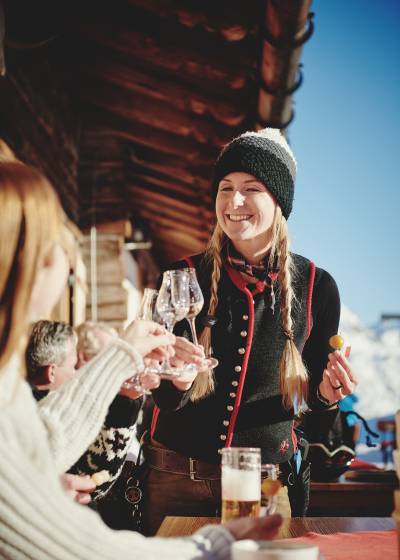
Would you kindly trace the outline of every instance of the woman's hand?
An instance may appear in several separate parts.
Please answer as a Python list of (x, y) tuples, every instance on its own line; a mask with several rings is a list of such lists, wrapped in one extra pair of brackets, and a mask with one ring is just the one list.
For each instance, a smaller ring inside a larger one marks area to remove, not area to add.
[(66, 474), (61, 475), (60, 478), (62, 486), (68, 495), (75, 501), (79, 503), (84, 505), (88, 504), (91, 500), (90, 493), (96, 489), (96, 486), (89, 475), (82, 476), (65, 473)]
[(191, 372), (190, 370), (181, 375), (178, 379), (172, 380), (172, 382), (179, 390), (184, 391), (188, 390), (191, 386), (199, 371), (207, 369), (207, 361), (205, 357), (203, 346), (197, 346), (183, 337), (176, 337), (176, 341), (174, 345), (175, 355), (170, 361), (174, 367), (182, 367), (188, 364), (193, 364), (196, 366)]
[(254, 539), (258, 540), (263, 539), (271, 539), (276, 536), (282, 523), (282, 517), (277, 514), (258, 518), (239, 518), (230, 520), (224, 523), (224, 527), (230, 531), (235, 540), (250, 539)]
[(336, 402), (353, 393), (358, 382), (358, 379), (355, 373), (352, 369), (348, 361), (341, 352), (336, 351), (329, 354), (327, 367), (324, 371), (322, 381), (319, 386), (319, 392), (323, 398), (333, 403)]
[[(158, 374), (144, 371), (138, 375), (138, 384), (142, 389), (146, 391), (150, 391), (156, 388), (160, 385), (161, 378)], [(127, 397), (133, 400), (143, 396), (143, 391), (138, 391), (134, 389), (127, 389), (122, 387), (120, 390), (119, 395)], [(145, 362), (146, 365), (146, 359)]]
[(126, 329), (122, 337), (125, 341), (132, 345), (143, 357), (160, 361), (164, 360), (168, 356), (174, 356), (174, 351), (173, 346), (175, 342), (175, 336), (167, 332), (164, 327), (154, 322), (150, 321), (135, 320)]

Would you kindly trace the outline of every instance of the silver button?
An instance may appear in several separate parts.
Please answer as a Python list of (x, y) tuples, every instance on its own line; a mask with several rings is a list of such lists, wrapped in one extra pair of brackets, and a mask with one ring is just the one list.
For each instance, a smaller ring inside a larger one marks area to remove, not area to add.
[(229, 426), (229, 421), (228, 420), (224, 420), (223, 423), (224, 426)]
[(245, 314), (242, 316), (243, 320), (247, 321), (249, 317), (247, 317), (249, 316)]
[(240, 337), (245, 337), (247, 336), (247, 332), (248, 331), (244, 330), (242, 331), (241, 331), (240, 335), (242, 336)]
[(238, 382), (236, 381), (232, 381), (231, 385), (232, 383), (232, 387), (233, 385), (234, 387), (238, 386)]
[(227, 407), (228, 412), (229, 411), (233, 411), (233, 406), (229, 405)]
[(220, 439), (224, 441), (225, 439), (226, 441), (227, 436), (223, 434), (221, 434), (220, 437)]
[(239, 348), (238, 351), (239, 354), (242, 355), (245, 353), (245, 348), (241, 347), (243, 348)]
[(237, 366), (236, 365), (234, 369), (237, 373), (241, 372), (241, 367), (242, 366), (238, 365)]
[(231, 391), (230, 396), (231, 398), (235, 398), (236, 397), (236, 393), (232, 392)]

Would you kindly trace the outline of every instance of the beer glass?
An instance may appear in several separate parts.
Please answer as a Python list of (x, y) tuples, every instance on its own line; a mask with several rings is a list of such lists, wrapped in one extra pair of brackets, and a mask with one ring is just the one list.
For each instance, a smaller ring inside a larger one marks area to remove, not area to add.
[(261, 476), (261, 454), (259, 448), (239, 448), (231, 447), (222, 449), (222, 474), (221, 478), (222, 508), (222, 522), (237, 517), (259, 517), (260, 505), (261, 490), (260, 486)]
[(281, 483), (278, 477), (279, 473), (278, 467), (274, 464), (263, 464), (261, 467), (261, 506), (260, 511), (261, 515), (270, 515), (276, 512), (278, 500), (277, 495), (281, 487)]

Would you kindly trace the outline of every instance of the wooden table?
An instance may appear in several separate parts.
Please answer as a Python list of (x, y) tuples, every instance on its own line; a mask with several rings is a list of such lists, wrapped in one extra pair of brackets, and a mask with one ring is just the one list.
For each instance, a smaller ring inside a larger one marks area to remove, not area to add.
[[(338, 532), (373, 531), (381, 531), (395, 528), (394, 522), (391, 518), (377, 517), (318, 517), (314, 518), (310, 517), (304, 518), (288, 518), (284, 519), (283, 524), (278, 534), (278, 538), (284, 538), (297, 537), (311, 531), (323, 534), (330, 534)], [(185, 536), (193, 534), (195, 531), (207, 524), (219, 524), (221, 519), (213, 517), (176, 517), (172, 516), (165, 518), (158, 531), (156, 536), (168, 537)]]
[(316, 516), (390, 516), (394, 509), (394, 490), (396, 486), (390, 483), (362, 482), (358, 482), (347, 480), (342, 478), (337, 482), (324, 483), (322, 482), (312, 482), (310, 490), (310, 501), (308, 515)]

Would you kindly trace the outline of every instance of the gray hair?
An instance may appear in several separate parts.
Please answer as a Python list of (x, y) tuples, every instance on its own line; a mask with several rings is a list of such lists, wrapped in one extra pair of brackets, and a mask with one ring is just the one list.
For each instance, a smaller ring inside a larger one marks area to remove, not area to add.
[(57, 321), (40, 320), (33, 325), (26, 351), (26, 363), (28, 378), (32, 378), (36, 376), (40, 368), (52, 364), (61, 365), (67, 356), (67, 344), (70, 339), (76, 339), (76, 335), (70, 325), (66, 323)]

